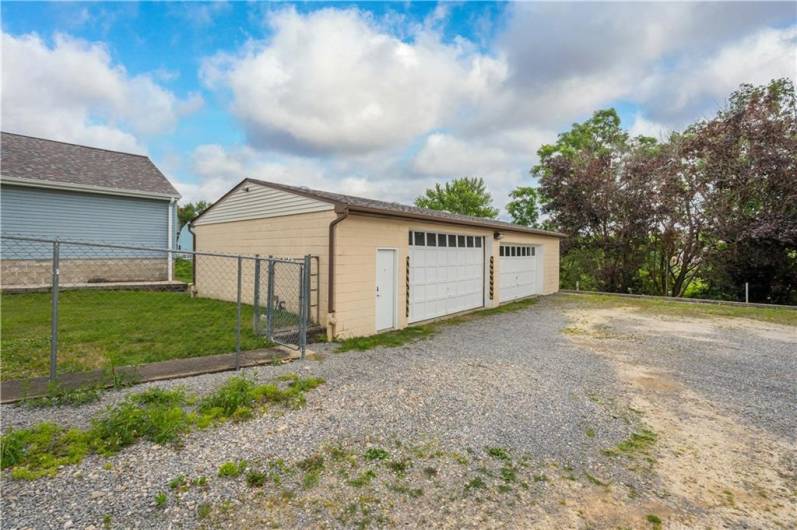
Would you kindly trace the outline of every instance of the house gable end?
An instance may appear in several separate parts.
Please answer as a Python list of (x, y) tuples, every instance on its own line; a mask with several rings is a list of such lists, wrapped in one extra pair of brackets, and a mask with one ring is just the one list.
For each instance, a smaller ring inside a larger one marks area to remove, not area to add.
[(227, 222), (285, 216), (331, 210), (335, 208), (333, 204), (286, 191), (262, 185), (251, 181), (245, 180), (220, 199), (201, 215), (194, 220), (193, 224), (197, 226)]

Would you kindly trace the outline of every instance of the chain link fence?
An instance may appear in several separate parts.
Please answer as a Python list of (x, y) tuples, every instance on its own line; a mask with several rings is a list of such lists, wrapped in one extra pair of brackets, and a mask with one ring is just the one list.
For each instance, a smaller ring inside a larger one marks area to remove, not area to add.
[(231, 356), (234, 367), (240, 367), (240, 353), (262, 350), (276, 343), (304, 352), (308, 328), (318, 321), (318, 259), (308, 256), (297, 259), (234, 255), (77, 241), (58, 240), (3, 234), (0, 238), (0, 287), (2, 291), (2, 334), (0, 338), (3, 381), (48, 375), (52, 381), (60, 374), (140, 365), (159, 361), (226, 354)]

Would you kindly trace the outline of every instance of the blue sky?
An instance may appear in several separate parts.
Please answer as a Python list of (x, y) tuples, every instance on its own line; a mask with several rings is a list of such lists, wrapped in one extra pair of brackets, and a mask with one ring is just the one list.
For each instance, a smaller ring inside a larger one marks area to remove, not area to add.
[(499, 207), (513, 187), (533, 182), (528, 174), (541, 144), (555, 140), (556, 134), (600, 108), (616, 107), (631, 132), (662, 136), (698, 118), (714, 115), (737, 84), (794, 75), (797, 62), (797, 18), (794, 3), (659, 4), (431, 3), (168, 3), (3, 3), (2, 129), (78, 143), (149, 154), (188, 199), (215, 199), (241, 178), (248, 176), (407, 202), (435, 182), (466, 175), (484, 177)]

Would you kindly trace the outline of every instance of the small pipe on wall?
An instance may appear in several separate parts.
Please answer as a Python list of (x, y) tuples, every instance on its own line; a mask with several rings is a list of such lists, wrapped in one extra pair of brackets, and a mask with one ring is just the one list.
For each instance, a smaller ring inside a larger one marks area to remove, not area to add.
[(336, 226), (350, 215), (347, 208), (343, 208), (339, 209), (336, 207), (337, 218), (330, 222), (328, 240), (329, 240), (328, 257), (328, 306), (327, 333), (329, 340), (334, 339), (335, 335), (335, 328), (336, 323), (335, 316), (334, 282), (335, 274), (335, 244)]

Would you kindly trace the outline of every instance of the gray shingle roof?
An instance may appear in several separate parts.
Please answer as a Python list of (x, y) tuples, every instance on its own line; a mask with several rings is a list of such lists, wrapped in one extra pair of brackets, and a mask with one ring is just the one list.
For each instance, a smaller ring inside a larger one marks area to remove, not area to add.
[(566, 234), (527, 227), (513, 223), (459, 214), (396, 203), (341, 194), (337, 193), (287, 185), (253, 179), (245, 179), (248, 181), (314, 198), (346, 207), (351, 210), (385, 214), (420, 219), (491, 228), (497, 230), (515, 231), (564, 238)]
[(0, 175), (5, 178), (103, 188), (105, 189), (180, 197), (178, 192), (148, 157), (144, 156), (84, 146), (5, 132), (1, 133), (0, 140)]

